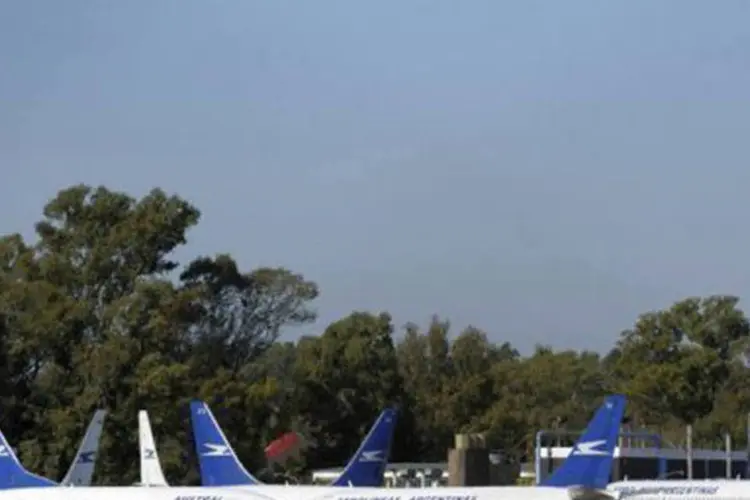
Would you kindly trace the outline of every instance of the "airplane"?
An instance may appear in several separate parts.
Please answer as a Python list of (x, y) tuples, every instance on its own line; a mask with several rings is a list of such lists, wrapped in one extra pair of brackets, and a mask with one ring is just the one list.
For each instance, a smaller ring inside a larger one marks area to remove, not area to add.
[(141, 410), (138, 415), (139, 429), (140, 469), (140, 486), (169, 486), (166, 480), (161, 467), (149, 419), (148, 414), (145, 410)]
[[(195, 400), (191, 402), (191, 418), (203, 486), (255, 486), (264, 484), (247, 471), (240, 462), (208, 406), (205, 402)], [(374, 487), (381, 486), (390, 450), (393, 433), (398, 413), (392, 409), (386, 409), (381, 414), (340, 476), (333, 482), (331, 486)]]
[(0, 490), (22, 488), (58, 486), (87, 486), (91, 484), (104, 421), (107, 414), (106, 410), (97, 410), (87, 428), (86, 432), (73, 461), (62, 482), (58, 483), (25, 470), (1, 431), (0, 432)]

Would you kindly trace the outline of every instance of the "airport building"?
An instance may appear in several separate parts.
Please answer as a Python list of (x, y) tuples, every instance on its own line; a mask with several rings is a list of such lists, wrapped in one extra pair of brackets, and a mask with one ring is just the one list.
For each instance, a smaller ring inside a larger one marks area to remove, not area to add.
[[(384, 487), (415, 487), (448, 486), (450, 477), (448, 462), (415, 462), (413, 463), (389, 463), (384, 474)], [(317, 484), (328, 484), (337, 478), (344, 468), (331, 468), (314, 471), (312, 475), (312, 483)], [(525, 484), (533, 484), (534, 470), (533, 463), (521, 465), (519, 476)]]
[[(683, 479), (688, 476), (687, 451), (679, 448), (639, 448), (619, 447), (615, 449), (611, 481), (661, 478), (672, 479)], [(748, 453), (744, 451), (734, 451), (729, 454), (722, 450), (694, 449), (693, 454), (692, 478), (697, 479), (740, 478), (748, 479)], [(385, 487), (416, 487), (445, 486), (450, 483), (449, 462), (416, 462), (414, 463), (388, 463), (385, 475)], [(524, 463), (516, 470), (516, 481), (503, 481), (507, 484), (532, 484), (536, 482), (536, 474), (540, 472), (540, 479), (547, 477), (569, 455), (572, 447), (541, 447), (537, 462)], [(312, 477), (313, 483), (318, 484), (330, 483), (342, 472), (342, 468), (314, 470)], [(491, 457), (494, 453), (488, 451)]]
[[(663, 448), (617, 447), (614, 453), (614, 460), (612, 472), (612, 481), (631, 479), (686, 479), (690, 473), (687, 461), (688, 454), (686, 450), (681, 448)], [(694, 449), (692, 453), (692, 479), (748, 478), (748, 451), (729, 452), (722, 450)], [(545, 447), (539, 449), (535, 471), (543, 480), (571, 453), (572, 447)]]

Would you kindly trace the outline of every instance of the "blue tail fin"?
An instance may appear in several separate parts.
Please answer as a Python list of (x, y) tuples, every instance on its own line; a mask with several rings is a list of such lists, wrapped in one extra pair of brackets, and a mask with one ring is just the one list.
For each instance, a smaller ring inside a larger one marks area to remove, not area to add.
[(377, 487), (382, 486), (383, 476), (388, 460), (393, 433), (397, 418), (397, 412), (392, 409), (386, 409), (381, 414), (362, 443), (360, 447), (347, 465), (343, 472), (332, 484), (336, 486)]
[(551, 476), (541, 483), (542, 486), (579, 486), (591, 488), (605, 488), (609, 482), (612, 467), (613, 457), (626, 404), (626, 398), (622, 395), (614, 395), (607, 398), (597, 412), (584, 433), (580, 437), (570, 453), (561, 466), (556, 469)]
[(201, 401), (193, 400), (190, 405), (192, 426), (201, 475), (202, 486), (256, 485), (262, 484), (244, 468), (216, 421), (207, 404)]
[(21, 464), (10, 446), (0, 430), (0, 489), (9, 489), (33, 487), (41, 487), (58, 486), (55, 482), (27, 471)]

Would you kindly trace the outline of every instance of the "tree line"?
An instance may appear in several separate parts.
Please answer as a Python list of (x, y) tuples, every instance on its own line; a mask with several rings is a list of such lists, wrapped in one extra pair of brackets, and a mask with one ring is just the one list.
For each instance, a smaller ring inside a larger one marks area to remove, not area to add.
[(15, 233), (0, 238), (0, 427), (29, 470), (60, 480), (96, 407), (109, 409), (95, 476), (96, 484), (127, 484), (138, 481), (137, 410), (149, 410), (163, 467), (171, 484), (197, 484), (198, 478), (187, 409), (190, 398), (206, 399), (247, 468), (272, 481), (274, 472), (266, 468), (262, 447), (289, 430), (297, 431), (313, 445), (283, 472), (298, 477), (313, 468), (343, 465), (352, 454), (380, 411), (391, 404), (399, 407), (399, 422), (391, 455), (391, 461), (443, 461), (457, 431), (485, 432), (491, 445), (520, 460), (530, 457), (536, 431), (543, 428), (582, 429), (606, 393), (621, 392), (629, 395), (628, 425), (660, 432), (669, 443), (682, 443), (685, 423), (693, 424), (696, 445), (720, 445), (724, 431), (744, 445), (746, 412), (750, 411), (750, 372), (745, 362), (750, 326), (735, 296), (690, 297), (665, 310), (644, 313), (616, 339), (615, 347), (606, 355), (541, 347), (524, 357), (509, 343), (491, 343), (486, 332), (474, 327), (452, 332), (448, 320), (436, 317), (428, 324), (395, 328), (388, 313), (357, 311), (296, 342), (279, 342), (282, 329), (313, 323), (318, 286), (296, 271), (282, 268), (241, 269), (230, 255), (200, 256), (182, 264), (174, 260), (174, 250), (185, 244), (188, 231), (199, 223), (200, 211), (186, 200), (155, 189), (140, 199), (102, 187), (78, 185), (61, 190), (44, 208), (32, 242)]

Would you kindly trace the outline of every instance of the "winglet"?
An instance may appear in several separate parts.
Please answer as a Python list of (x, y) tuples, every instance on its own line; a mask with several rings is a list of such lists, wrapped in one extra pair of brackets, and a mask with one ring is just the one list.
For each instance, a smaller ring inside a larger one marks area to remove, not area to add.
[(149, 419), (148, 414), (145, 410), (140, 410), (138, 414), (139, 430), (140, 463), (141, 469), (140, 486), (168, 486), (161, 467)]
[(67, 472), (61, 484), (65, 486), (89, 486), (92, 480), (104, 422), (107, 412), (106, 410), (99, 409), (95, 413), (87, 428), (85, 435)]
[(397, 412), (393, 409), (386, 409), (381, 414), (342, 473), (331, 485), (336, 486), (378, 487), (382, 486), (385, 469), (388, 461), (392, 439), (397, 419)]
[(193, 400), (190, 405), (192, 426), (195, 440), (196, 453), (198, 457), (202, 484), (204, 486), (256, 485), (261, 484), (253, 475), (248, 472), (240, 462), (206, 403), (198, 400)]
[(0, 431), (0, 489), (9, 489), (35, 487), (44, 487), (57, 486), (56, 482), (32, 473), (26, 470), (20, 462), (4, 436)]
[(626, 398), (622, 395), (614, 395), (605, 399), (604, 404), (599, 408), (583, 434), (579, 438), (572, 450), (561, 466), (556, 469), (551, 476), (542, 481), (541, 486), (550, 486), (565, 487), (578, 486), (590, 488), (605, 488), (609, 482), (613, 460), (614, 450), (616, 446), (621, 422), (625, 412)]

